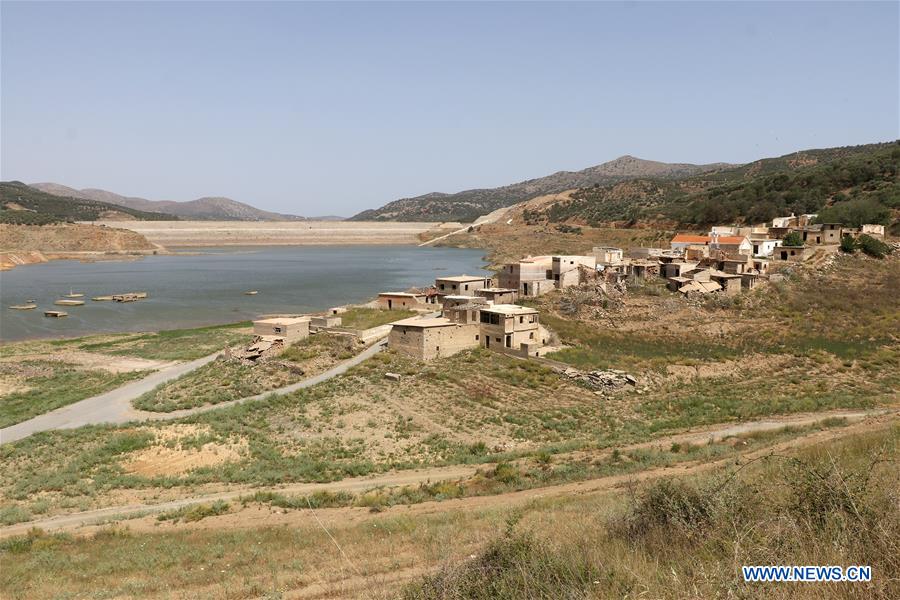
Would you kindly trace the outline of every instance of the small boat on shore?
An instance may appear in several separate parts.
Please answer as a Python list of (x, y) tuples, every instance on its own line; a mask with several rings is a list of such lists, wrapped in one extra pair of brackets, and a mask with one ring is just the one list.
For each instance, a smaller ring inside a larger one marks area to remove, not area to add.
[(54, 302), (55, 305), (64, 306), (80, 306), (85, 304), (84, 300), (68, 299), (61, 299)]
[(17, 310), (31, 310), (37, 308), (37, 305), (33, 303), (29, 303), (25, 304), (17, 305), (12, 305), (7, 308)]
[(245, 290), (244, 295), (251, 295), (249, 296), (257, 295), (259, 292), (256, 290), (249, 290), (251, 291), (246, 291)]
[(58, 318), (67, 317), (68, 313), (63, 311), (49, 310), (44, 312), (44, 317)]

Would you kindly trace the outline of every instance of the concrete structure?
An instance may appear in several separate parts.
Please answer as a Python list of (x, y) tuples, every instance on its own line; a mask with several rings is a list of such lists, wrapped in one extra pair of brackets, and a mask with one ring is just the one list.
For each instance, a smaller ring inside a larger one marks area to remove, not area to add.
[(426, 294), (418, 294), (406, 292), (383, 292), (378, 294), (376, 302), (379, 308), (390, 310), (412, 310), (418, 308), (426, 308), (426, 304), (427, 298)]
[(742, 275), (736, 274), (730, 274), (717, 270), (710, 273), (710, 280), (720, 285), (725, 295), (732, 296), (740, 294), (742, 289)]
[(575, 286), (582, 282), (582, 274), (585, 270), (592, 274), (596, 273), (596, 257), (592, 256), (564, 255), (552, 256), (551, 271), (553, 280), (558, 288), (562, 288)]
[(319, 329), (322, 328), (341, 327), (342, 323), (342, 317), (332, 314), (328, 314), (323, 316), (310, 316), (310, 327)]
[(597, 246), (593, 248), (592, 253), (596, 260), (596, 264), (606, 266), (620, 265), (624, 259), (624, 253), (622, 248)]
[(307, 316), (299, 317), (277, 317), (264, 319), (253, 321), (253, 331), (255, 335), (279, 338), (287, 342), (291, 342), (303, 339), (309, 336), (309, 330), (311, 318)]
[(685, 272), (695, 269), (699, 264), (698, 260), (689, 262), (685, 261), (676, 261), (661, 265), (660, 275), (665, 278), (680, 277)]
[(474, 296), (476, 290), (492, 287), (492, 278), (484, 276), (474, 276), (462, 275), (460, 276), (455, 276), (436, 278), (435, 285), (438, 296), (451, 295), (457, 295)]
[(480, 319), (482, 338), (481, 343), (485, 348), (498, 347), (519, 350), (524, 343), (529, 346), (543, 344), (545, 340), (541, 339), (538, 313), (536, 309), (514, 305), (494, 305), (480, 311)]
[(881, 239), (883, 239), (885, 235), (885, 229), (884, 225), (876, 224), (863, 224), (860, 229), (860, 233)]
[(426, 360), (450, 356), (466, 349), (478, 346), (480, 335), (478, 324), (461, 324), (444, 317), (433, 318), (413, 317), (393, 323), (388, 339), (388, 346), (397, 351), (417, 359)]
[(549, 256), (528, 257), (516, 263), (508, 263), (498, 274), (498, 287), (516, 289), (520, 297), (532, 297), (539, 296), (550, 291), (555, 288), (552, 269), (553, 257)]
[(765, 237), (751, 237), (750, 242), (752, 246), (752, 255), (756, 257), (767, 257), (771, 256), (777, 247), (782, 245), (782, 240), (770, 238), (766, 235)]
[(491, 288), (484, 288), (475, 292), (476, 296), (482, 297), (496, 304), (514, 304), (518, 299), (518, 290), (511, 288), (501, 288), (493, 287)]

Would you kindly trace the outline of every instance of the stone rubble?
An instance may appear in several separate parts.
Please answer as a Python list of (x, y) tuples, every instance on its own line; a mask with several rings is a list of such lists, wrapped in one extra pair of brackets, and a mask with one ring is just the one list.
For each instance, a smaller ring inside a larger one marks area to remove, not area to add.
[(564, 376), (572, 380), (580, 382), (590, 387), (605, 390), (612, 390), (621, 388), (627, 386), (637, 386), (637, 379), (633, 376), (621, 370), (612, 369), (606, 370), (595, 370), (587, 372), (583, 372), (571, 367), (558, 371)]

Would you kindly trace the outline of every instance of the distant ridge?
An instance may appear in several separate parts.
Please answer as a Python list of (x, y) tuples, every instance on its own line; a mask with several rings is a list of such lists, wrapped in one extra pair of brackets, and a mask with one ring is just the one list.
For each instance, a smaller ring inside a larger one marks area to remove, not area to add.
[(569, 189), (603, 185), (639, 178), (671, 179), (715, 171), (736, 166), (728, 163), (718, 163), (703, 165), (657, 162), (626, 155), (614, 160), (578, 171), (562, 171), (543, 177), (496, 188), (473, 189), (451, 194), (435, 192), (411, 198), (404, 198), (389, 203), (380, 208), (363, 211), (349, 219), (358, 221), (373, 220), (408, 221), (474, 221), (477, 217), (497, 209), (542, 195), (561, 192)]
[(63, 198), (37, 189), (18, 181), (0, 182), (0, 223), (31, 225), (44, 225), (54, 223), (78, 221), (94, 221), (102, 219), (129, 220), (178, 220), (175, 215), (158, 212), (149, 212), (92, 199), (82, 198)]
[(55, 196), (97, 201), (145, 212), (164, 213), (188, 220), (282, 221), (287, 220), (307, 220), (304, 217), (265, 211), (235, 200), (223, 197), (205, 197), (188, 201), (158, 201), (135, 197), (123, 196), (106, 190), (90, 188), (80, 190), (56, 183), (47, 182), (30, 184), (31, 187)]

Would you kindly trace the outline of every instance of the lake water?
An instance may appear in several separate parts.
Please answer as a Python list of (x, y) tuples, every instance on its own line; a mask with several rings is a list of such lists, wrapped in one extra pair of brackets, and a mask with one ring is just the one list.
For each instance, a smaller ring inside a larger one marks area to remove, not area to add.
[[(15, 268), (0, 275), (0, 340), (7, 341), (44, 337), (67, 337), (102, 332), (148, 331), (209, 325), (249, 319), (265, 313), (294, 313), (323, 310), (333, 306), (366, 301), (383, 291), (394, 291), (432, 284), (435, 277), (459, 274), (485, 274), (482, 250), (401, 246), (354, 246), (324, 246), (190, 249), (203, 254), (174, 256), (151, 256), (135, 261), (104, 261), (98, 262), (58, 261)], [(92, 302), (90, 297), (131, 291), (147, 291), (150, 298), (132, 303)], [(71, 290), (84, 294), (85, 306), (57, 307), (52, 303)], [(22, 303), (34, 298), (39, 308), (23, 312), (6, 308), (10, 305)], [(42, 316), (47, 308), (68, 311), (69, 316), (58, 320)], [(259, 290), (256, 296), (243, 295), (246, 290)]]

